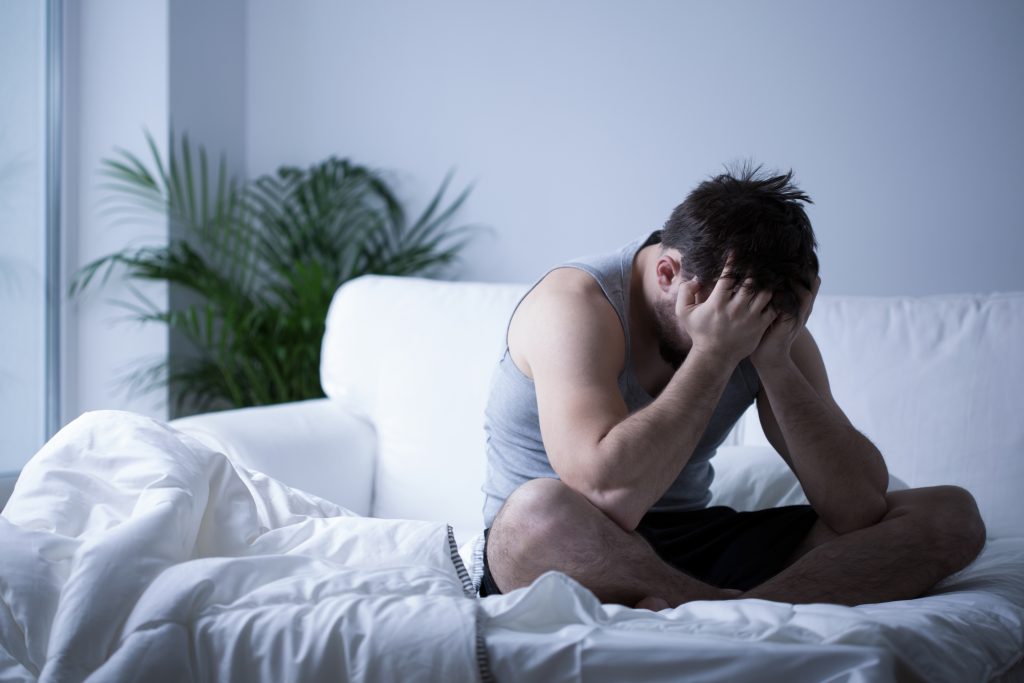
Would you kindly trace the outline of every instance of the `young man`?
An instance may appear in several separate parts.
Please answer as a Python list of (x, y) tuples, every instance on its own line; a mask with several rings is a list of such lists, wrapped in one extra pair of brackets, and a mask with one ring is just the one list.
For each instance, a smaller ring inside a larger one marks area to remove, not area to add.
[[(815, 238), (802, 204), (811, 200), (791, 183), (792, 173), (772, 176), (747, 168), (702, 182), (672, 214), (664, 228), (613, 253), (564, 264), (545, 275), (520, 302), (509, 323), (506, 351), (495, 372), (486, 413), (488, 472), (485, 484), (485, 570), (481, 596), (525, 586), (547, 570), (563, 571), (604, 601), (658, 609), (692, 600), (752, 597), (797, 603), (830, 602), (852, 605), (916, 597), (978, 555), (986, 534), (972, 495), (958, 487), (940, 486), (887, 493), (888, 471), (879, 450), (852, 426), (831, 395), (822, 356), (805, 326), (820, 284)], [(798, 478), (811, 504), (746, 513), (708, 505), (713, 471), (710, 460), (736, 421), (754, 401), (766, 436)]]

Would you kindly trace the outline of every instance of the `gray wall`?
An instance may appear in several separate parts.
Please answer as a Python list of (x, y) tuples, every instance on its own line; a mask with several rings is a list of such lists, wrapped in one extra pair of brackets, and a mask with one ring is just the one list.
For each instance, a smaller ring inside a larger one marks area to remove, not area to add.
[[(215, 178), (222, 154), (227, 164), (228, 173), (237, 176), (245, 175), (245, 76), (246, 0), (173, 0), (168, 7), (169, 13), (169, 120), (176, 137), (175, 145), (180, 149), (182, 134), (187, 134), (193, 150), (200, 144), (208, 151), (211, 177)], [(183, 310), (202, 301), (200, 297), (182, 286), (172, 283), (168, 288), (168, 305), (173, 310)], [(195, 349), (183, 334), (172, 330), (168, 337), (168, 355), (179, 358), (195, 355)], [(168, 418), (201, 412), (191, 405), (179, 405), (180, 387), (169, 386)], [(173, 222), (169, 226), (170, 238), (186, 238), (189, 232)]]
[(731, 2), (524, 0), (515, 3), (376, 1), (287, 3), (251, 0), (247, 12), (247, 165), (250, 173), (265, 172), (282, 163), (309, 163), (334, 153), (399, 172), (398, 179), (412, 205), (420, 206), (450, 167), (458, 167), (457, 182), (477, 182), (463, 218), (495, 228), (469, 251), (462, 277), (492, 281), (531, 279), (558, 259), (617, 246), (639, 232), (658, 227), (693, 185), (728, 161), (750, 157), (771, 166), (791, 168), (816, 202), (810, 212), (821, 241), (824, 294), (914, 294), (1024, 289), (1024, 272), (1015, 263), (1024, 253), (1024, 231), (1016, 203), (1024, 181), (1024, 39), (1024, 4), (1015, 0), (866, 2)]

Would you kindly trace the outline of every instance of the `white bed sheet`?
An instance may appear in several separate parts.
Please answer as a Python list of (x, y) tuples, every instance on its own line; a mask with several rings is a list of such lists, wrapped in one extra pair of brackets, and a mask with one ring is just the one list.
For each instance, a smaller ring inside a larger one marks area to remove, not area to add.
[(487, 617), (484, 629), (491, 669), (498, 680), (591, 681), (725, 681), (917, 681), (940, 682), (988, 681), (1009, 669), (1020, 660), (1024, 646), (1024, 539), (992, 540), (972, 566), (941, 583), (931, 595), (920, 599), (849, 608), (827, 604), (795, 605), (758, 600), (692, 603), (658, 613), (600, 604), (590, 593), (564, 575), (551, 571), (529, 587), (479, 601)]

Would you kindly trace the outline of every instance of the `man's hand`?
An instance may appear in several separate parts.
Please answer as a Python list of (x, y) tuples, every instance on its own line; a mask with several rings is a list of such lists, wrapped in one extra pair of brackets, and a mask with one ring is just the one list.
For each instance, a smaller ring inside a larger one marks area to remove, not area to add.
[(766, 330), (777, 315), (769, 304), (773, 294), (769, 291), (758, 291), (753, 288), (753, 281), (748, 279), (738, 288), (731, 273), (732, 261), (730, 257), (710, 296), (701, 302), (699, 281), (695, 278), (680, 284), (676, 305), (676, 313), (683, 330), (692, 339), (692, 350), (698, 353), (716, 355), (733, 366), (752, 353), (764, 336)]
[(812, 310), (822, 279), (817, 275), (810, 290), (797, 283), (797, 295), (800, 301), (800, 307), (796, 315), (788, 316), (777, 315), (750, 356), (752, 363), (759, 372), (766, 368), (784, 364), (790, 361), (793, 342), (804, 328)]

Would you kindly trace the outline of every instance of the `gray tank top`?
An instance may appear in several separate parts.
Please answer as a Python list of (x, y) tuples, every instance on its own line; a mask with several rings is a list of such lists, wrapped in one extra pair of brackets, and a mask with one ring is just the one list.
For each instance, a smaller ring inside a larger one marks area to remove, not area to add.
[[(496, 514), (511, 492), (527, 481), (540, 477), (558, 478), (548, 459), (542, 442), (534, 383), (515, 364), (508, 351), (506, 334), (506, 347), (492, 376), (485, 416), (487, 467), (483, 490), (485, 497), (483, 512), (485, 526), (490, 527)], [(700, 509), (706, 507), (710, 499), (709, 487), (715, 475), (710, 460), (734, 424), (755, 399), (760, 386), (757, 374), (749, 360), (744, 358), (731, 376), (705, 431), (688, 463), (665, 493), (651, 509), (657, 511)], [(624, 368), (618, 378), (619, 390), (631, 414), (655, 400), (641, 385), (633, 369), (628, 310), (630, 277), (635, 255), (642, 247), (660, 242), (660, 233), (656, 232), (632, 242), (614, 253), (577, 259), (557, 267), (573, 267), (586, 272), (594, 278), (617, 313), (625, 334), (626, 357)]]

